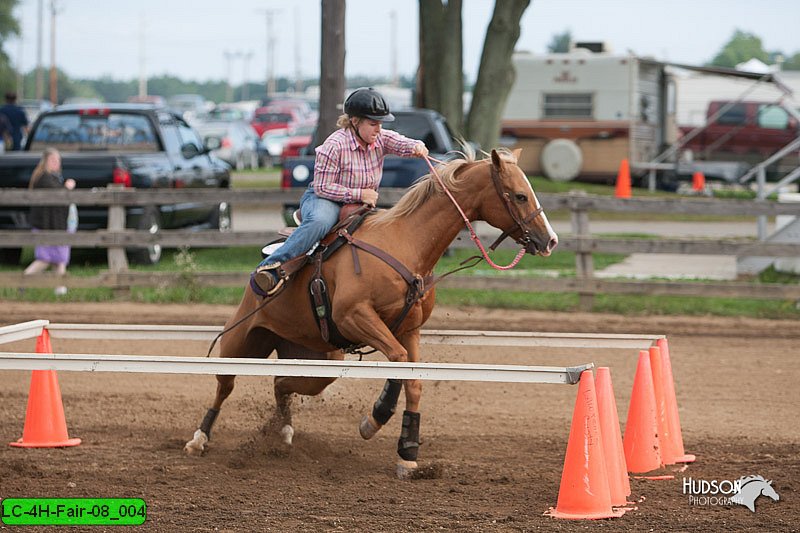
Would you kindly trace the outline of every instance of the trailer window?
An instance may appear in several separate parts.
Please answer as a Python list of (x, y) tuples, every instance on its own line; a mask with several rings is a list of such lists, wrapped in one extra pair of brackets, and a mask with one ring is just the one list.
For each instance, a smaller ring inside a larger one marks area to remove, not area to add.
[(544, 94), (544, 107), (543, 118), (593, 118), (593, 96), (590, 92), (585, 94)]

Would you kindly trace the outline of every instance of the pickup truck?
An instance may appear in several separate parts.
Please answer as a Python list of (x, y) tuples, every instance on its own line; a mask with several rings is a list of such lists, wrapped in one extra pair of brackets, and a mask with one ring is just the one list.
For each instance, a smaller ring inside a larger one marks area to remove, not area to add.
[[(396, 131), (407, 137), (423, 141), (428, 149), (431, 156), (440, 159), (447, 157), (448, 152), (460, 149), (444, 117), (436, 111), (420, 108), (394, 111), (395, 121), (382, 124), (384, 128)], [(418, 178), (428, 173), (429, 169), (425, 161), (418, 158), (403, 158), (395, 156), (386, 156), (383, 171), (380, 187), (406, 188), (413, 184)], [(283, 159), (281, 187), (287, 189), (298, 187), (306, 188), (313, 179), (314, 167), (314, 158), (313, 151), (306, 149), (309, 154)], [(283, 211), (284, 221), (293, 226), (292, 215), (298, 204), (286, 204)], [(379, 207), (390, 207), (385, 204), (381, 204), (379, 198)]]
[[(102, 104), (90, 105), (60, 106), (51, 111), (42, 113), (33, 124), (23, 150), (0, 155), (0, 188), (27, 188), (31, 174), (45, 147), (55, 147), (61, 152), (63, 177), (75, 179), (78, 188), (103, 188), (112, 183), (135, 188), (228, 188), (230, 184), (230, 167), (210, 154), (195, 131), (179, 115), (145, 104)], [(226, 202), (218, 205), (182, 203), (175, 205), (168, 204), (150, 207), (131, 207), (126, 209), (126, 227), (133, 229), (146, 229), (153, 232), (163, 229), (192, 228), (217, 228), (223, 230), (230, 228), (230, 211)], [(0, 230), (29, 230), (28, 206), (2, 206), (0, 210)], [(95, 230), (107, 227), (108, 209), (100, 206), (79, 206), (79, 230)], [(147, 264), (158, 263), (161, 253), (160, 245), (147, 248), (130, 249), (127, 254), (132, 262)], [(17, 264), (20, 257), (20, 248), (0, 248), (0, 262)]]
[[(779, 105), (770, 102), (744, 101), (733, 103), (729, 101), (710, 101), (706, 114), (708, 120), (728, 105), (726, 110), (703, 130), (683, 146), (684, 152), (690, 150), (695, 164), (685, 166), (702, 170), (710, 177), (716, 177), (730, 181), (734, 181), (749, 168), (764, 160), (788, 144), (800, 135), (800, 126), (795, 118)], [(794, 151), (768, 168), (767, 175), (769, 179), (775, 179), (796, 168), (800, 162), (800, 151)], [(732, 174), (723, 170), (728, 169), (725, 162), (736, 162), (740, 168)], [(681, 127), (681, 134), (689, 134), (695, 127)], [(715, 166), (722, 170), (718, 172), (714, 170)]]

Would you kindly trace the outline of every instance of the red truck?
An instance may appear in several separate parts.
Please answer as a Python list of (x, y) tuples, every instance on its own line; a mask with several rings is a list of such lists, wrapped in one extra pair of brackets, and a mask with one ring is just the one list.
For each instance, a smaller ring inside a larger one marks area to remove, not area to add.
[[(691, 150), (695, 161), (717, 161), (742, 162), (751, 167), (766, 159), (800, 136), (800, 126), (795, 118), (781, 106), (775, 103), (752, 101), (744, 101), (733, 103), (729, 101), (711, 101), (708, 107), (706, 116), (708, 123), (707, 127), (683, 145), (683, 150)], [(800, 151), (796, 150), (766, 169), (768, 178), (775, 179), (800, 166)], [(681, 127), (682, 135), (689, 135), (696, 127)]]

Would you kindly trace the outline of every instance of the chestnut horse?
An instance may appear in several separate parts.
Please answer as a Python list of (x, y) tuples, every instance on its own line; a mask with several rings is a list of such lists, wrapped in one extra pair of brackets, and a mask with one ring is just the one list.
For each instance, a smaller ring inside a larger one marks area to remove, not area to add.
[[(519, 152), (493, 151), (489, 159), (476, 160), (471, 150), (461, 158), (439, 165), (434, 173), (421, 178), (394, 207), (367, 218), (355, 235), (358, 239), (383, 250), (420, 278), (431, 274), (437, 262), (464, 226), (463, 214), (471, 221), (482, 220), (501, 230), (522, 245), (526, 253), (548, 257), (558, 241), (525, 174), (516, 164)], [(321, 266), (332, 306), (332, 319), (342, 336), (357, 344), (368, 345), (380, 351), (392, 362), (420, 361), (420, 328), (428, 319), (434, 306), (435, 292), (431, 287), (413, 304), (393, 333), (390, 328), (403, 312), (409, 285), (398, 272), (376, 256), (358, 249), (359, 274), (354, 265), (354, 254), (340, 250)], [(323, 340), (309, 303), (308, 287), (315, 268), (307, 267), (297, 272), (284, 289), (267, 304), (248, 317), (264, 301), (248, 288), (236, 312), (228, 322), (221, 340), (221, 357), (248, 357), (267, 358), (275, 350), (279, 358), (343, 360), (344, 353)], [(401, 389), (405, 389), (405, 408), (398, 450), (398, 476), (403, 477), (415, 470), (419, 437), (419, 408), (422, 386), (419, 380), (387, 380), (374, 409), (361, 421), (360, 432), (363, 438), (370, 439), (393, 414)], [(275, 422), (286, 444), (291, 444), (293, 433), (290, 406), (292, 394), (317, 395), (337, 378), (285, 377), (274, 377), (276, 404)], [(219, 375), (215, 401), (185, 449), (190, 454), (202, 454), (221, 405), (233, 390), (235, 376)]]

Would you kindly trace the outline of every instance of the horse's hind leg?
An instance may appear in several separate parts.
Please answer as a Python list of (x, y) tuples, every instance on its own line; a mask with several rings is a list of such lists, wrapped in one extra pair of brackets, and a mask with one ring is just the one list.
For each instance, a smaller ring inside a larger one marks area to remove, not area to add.
[[(327, 386), (334, 382), (337, 378), (298, 377), (290, 376), (276, 376), (274, 380), (274, 390), (276, 401), (276, 417), (280, 426), (279, 432), (283, 440), (287, 445), (291, 445), (294, 433), (291, 410), (293, 394), (299, 394), (313, 396), (320, 394)], [(279, 358), (298, 359), (324, 359), (343, 360), (343, 354), (339, 351), (326, 354), (322, 352), (316, 352), (285, 340), (282, 340), (277, 349)]]
[[(229, 338), (223, 337), (220, 344), (220, 357), (267, 357), (275, 348), (280, 338), (272, 332), (263, 328), (255, 328), (237, 337), (234, 330)], [(192, 439), (185, 444), (184, 451), (190, 455), (199, 455), (204, 452), (206, 443), (210, 440), (211, 430), (223, 403), (233, 391), (236, 377), (232, 375), (216, 375), (217, 385), (216, 394), (212, 407), (208, 409), (199, 427), (195, 432)]]

